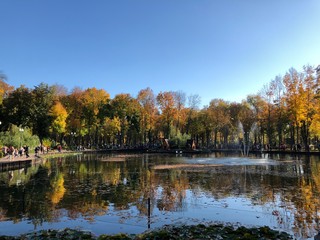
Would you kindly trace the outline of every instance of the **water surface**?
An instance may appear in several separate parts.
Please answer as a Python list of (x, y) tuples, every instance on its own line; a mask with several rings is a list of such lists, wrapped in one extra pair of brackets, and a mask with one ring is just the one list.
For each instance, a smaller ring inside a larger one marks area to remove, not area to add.
[(138, 233), (167, 224), (193, 224), (205, 222), (218, 222), (249, 226), (269, 226), (274, 229), (286, 231), (301, 239), (312, 238), (319, 229), (320, 189), (320, 157), (265, 155), (244, 157), (235, 155), (212, 154), (206, 155), (189, 155), (139, 154), (135, 155), (115, 154), (83, 154), (74, 156), (44, 160), (42, 163), (23, 169), (0, 173), (0, 235), (15, 235), (41, 229), (70, 227), (89, 230), (98, 235), (106, 233), (113, 234), (121, 232), (128, 233)]

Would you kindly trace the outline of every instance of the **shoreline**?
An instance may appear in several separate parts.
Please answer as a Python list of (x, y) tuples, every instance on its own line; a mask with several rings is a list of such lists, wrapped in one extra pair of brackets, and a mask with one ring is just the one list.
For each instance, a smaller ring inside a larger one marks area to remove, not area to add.
[(276, 230), (266, 226), (257, 227), (235, 226), (228, 224), (215, 224), (199, 223), (201, 224), (187, 225), (182, 224), (170, 225), (165, 225), (159, 228), (151, 229), (139, 234), (128, 234), (120, 232), (116, 234), (104, 234), (97, 236), (89, 230), (67, 228), (60, 230), (51, 229), (45, 230), (34, 231), (16, 236), (0, 235), (1, 239), (11, 240), (24, 239), (78, 239), (103, 240), (112, 239), (135, 240), (164, 239), (243, 239), (276, 239), (283, 240), (294, 239), (294, 236), (287, 232), (279, 230)]

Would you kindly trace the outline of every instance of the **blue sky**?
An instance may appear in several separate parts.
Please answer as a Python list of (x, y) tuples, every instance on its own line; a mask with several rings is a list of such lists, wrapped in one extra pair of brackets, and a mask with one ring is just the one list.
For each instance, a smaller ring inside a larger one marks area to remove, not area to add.
[(303, 65), (309, 64), (315, 66), (320, 64), (320, 0), (179, 0), (44, 0), (0, 0), (0, 71), (7, 75), (9, 84), (18, 87), (22, 84), (32, 88), (42, 82), (63, 85), (71, 90), (75, 87), (85, 88), (94, 87), (105, 90), (113, 97), (119, 93), (130, 93), (134, 98), (140, 90), (149, 87), (157, 94), (161, 91), (184, 91), (187, 95), (200, 94), (203, 105), (208, 105), (211, 99), (220, 98), (229, 101), (240, 101), (250, 94), (255, 94), (266, 84), (277, 75), (283, 75), (291, 66), (301, 71)]

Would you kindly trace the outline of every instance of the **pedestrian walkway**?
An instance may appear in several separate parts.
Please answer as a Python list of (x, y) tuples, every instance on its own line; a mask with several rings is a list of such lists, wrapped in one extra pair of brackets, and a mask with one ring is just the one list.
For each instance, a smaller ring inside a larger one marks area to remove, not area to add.
[(24, 155), (20, 156), (20, 155), (15, 157), (10, 160), (10, 158), (8, 155), (1, 158), (0, 159), (0, 163), (9, 162), (16, 162), (21, 161), (34, 160), (39, 159), (43, 156), (47, 156), (70, 153), (74, 153), (74, 151), (62, 150), (61, 152), (53, 150), (49, 152), (40, 153), (39, 152), (37, 157), (35, 154), (36, 153), (29, 153), (29, 157), (28, 158)]
[(35, 159), (35, 156), (31, 156), (28, 158), (24, 155), (22, 156), (17, 156), (10, 159), (10, 156), (5, 156), (1, 158), (0, 157), (0, 161), (1, 163), (8, 162), (13, 162), (22, 161), (31, 160)]
[(30, 165), (31, 164), (35, 158), (30, 157), (28, 158), (25, 156), (18, 156), (10, 159), (9, 155), (4, 157), (0, 158), (0, 169), (1, 173), (3, 171), (13, 170), (23, 168)]

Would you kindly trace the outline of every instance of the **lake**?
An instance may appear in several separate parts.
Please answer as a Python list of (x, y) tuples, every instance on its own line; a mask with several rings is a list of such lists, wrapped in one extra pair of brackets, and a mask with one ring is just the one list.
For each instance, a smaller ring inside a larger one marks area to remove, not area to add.
[(83, 154), (45, 159), (40, 163), (27, 168), (0, 173), (0, 235), (17, 235), (36, 230), (70, 228), (89, 230), (95, 234), (138, 233), (168, 224), (222, 223), (235, 225), (254, 226), (266, 226), (290, 233), (299, 239), (313, 238), (320, 229), (320, 161), (319, 156), (277, 155), (260, 154), (246, 157), (232, 154), (213, 153), (192, 155), (184, 154)]

